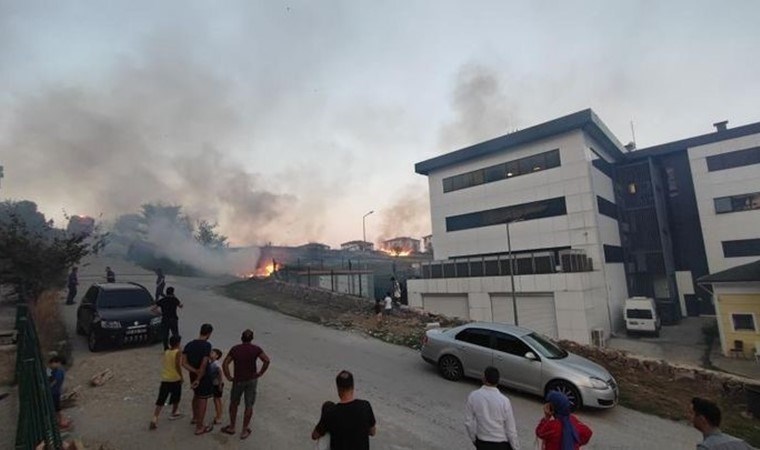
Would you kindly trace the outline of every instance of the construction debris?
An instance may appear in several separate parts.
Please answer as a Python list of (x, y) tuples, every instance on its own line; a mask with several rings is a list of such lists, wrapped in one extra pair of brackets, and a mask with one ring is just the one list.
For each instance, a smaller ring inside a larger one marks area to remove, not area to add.
[(113, 377), (113, 373), (110, 369), (106, 369), (92, 377), (90, 381), (91, 385), (96, 387), (101, 386)]

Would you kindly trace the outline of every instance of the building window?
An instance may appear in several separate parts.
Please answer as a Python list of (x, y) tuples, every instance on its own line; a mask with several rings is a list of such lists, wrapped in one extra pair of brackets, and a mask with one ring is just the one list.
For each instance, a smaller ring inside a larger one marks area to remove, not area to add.
[(723, 197), (714, 199), (716, 214), (720, 214), (734, 212), (760, 209), (760, 192), (745, 194)]
[(559, 197), (551, 199), (488, 210), (475, 212), (446, 218), (446, 224), (447, 232), (497, 225), (518, 220), (530, 220), (564, 215), (567, 213), (565, 197)]
[(734, 331), (750, 331), (755, 332), (756, 330), (754, 314), (748, 313), (732, 313), (731, 316)]
[(632, 195), (636, 194), (637, 190), (637, 188), (636, 183), (632, 183), (634, 182), (628, 184), (628, 193)]
[(605, 261), (607, 263), (624, 263), (623, 256), (623, 252), (622, 248), (618, 246), (608, 245), (603, 245)]
[(706, 158), (707, 166), (710, 172), (758, 164), (760, 164), (760, 147), (752, 147), (754, 148), (745, 149), (717, 155), (710, 156)]
[(443, 179), (443, 189), (444, 193), (454, 191), (487, 183), (498, 181), (520, 175), (526, 174), (561, 166), (559, 149), (555, 149), (550, 151), (512, 161), (457, 175)]
[(760, 256), (760, 239), (747, 239), (743, 240), (722, 241), (724, 257), (743, 257)]
[(616, 220), (618, 220), (618, 212), (617, 207), (615, 204), (600, 196), (597, 196), (597, 204), (600, 215), (601, 214)]

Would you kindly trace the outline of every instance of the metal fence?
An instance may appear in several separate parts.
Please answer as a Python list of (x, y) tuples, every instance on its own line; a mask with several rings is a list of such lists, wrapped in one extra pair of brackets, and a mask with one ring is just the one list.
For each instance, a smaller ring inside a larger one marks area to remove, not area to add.
[(522, 253), (511, 255), (500, 255), (456, 258), (421, 263), (421, 277), (425, 279), (503, 276), (512, 274), (521, 275), (585, 272), (593, 271), (593, 261), (581, 250), (565, 250)]
[(16, 319), (17, 342), (16, 377), (18, 383), (19, 401), (19, 411), (16, 436), (16, 450), (28, 450), (35, 449), (40, 443), (45, 442), (45, 449), (59, 450), (63, 448), (45, 364), (42, 358), (36, 328), (25, 298), (20, 293), (18, 301)]

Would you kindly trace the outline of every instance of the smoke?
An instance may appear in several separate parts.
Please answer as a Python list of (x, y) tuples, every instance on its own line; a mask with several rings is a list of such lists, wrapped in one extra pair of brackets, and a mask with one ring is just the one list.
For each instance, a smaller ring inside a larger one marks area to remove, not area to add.
[(398, 192), (389, 206), (379, 211), (380, 227), (378, 242), (397, 237), (407, 236), (417, 238), (430, 233), (431, 226), (430, 221), (428, 192), (425, 187), (410, 183)]
[(508, 95), (505, 83), (499, 75), (492, 67), (476, 64), (466, 64), (461, 67), (458, 73), (456, 83), (451, 96), (451, 104), (455, 114), (454, 120), (444, 125), (441, 130), (439, 141), (445, 152), (473, 144), (505, 134), (517, 123), (520, 112), (515, 101)]
[(207, 273), (220, 275), (225, 274), (234, 274), (243, 275), (255, 269), (260, 255), (259, 249), (255, 247), (250, 247), (231, 250), (227, 249), (210, 249), (203, 246), (181, 229), (176, 228), (176, 224), (162, 218), (158, 218), (148, 223), (146, 240), (155, 246), (158, 253), (168, 257), (174, 261), (190, 265)]
[(104, 80), (85, 89), (72, 85), (52, 85), (34, 94), (17, 98), (5, 138), (0, 144), (7, 172), (17, 175), (13, 178), (14, 191), (44, 193), (47, 204), (66, 205), (71, 212), (110, 217), (137, 210), (142, 203), (158, 201), (181, 205), (192, 218), (219, 221), (222, 231), (238, 244), (271, 240), (272, 226), (283, 214), (286, 206), (297, 206), (298, 199), (290, 194), (274, 191), (261, 174), (247, 171), (241, 162), (229, 156), (233, 144), (248, 137), (229, 83), (174, 51), (169, 55), (159, 47), (150, 49), (138, 60), (123, 61)]

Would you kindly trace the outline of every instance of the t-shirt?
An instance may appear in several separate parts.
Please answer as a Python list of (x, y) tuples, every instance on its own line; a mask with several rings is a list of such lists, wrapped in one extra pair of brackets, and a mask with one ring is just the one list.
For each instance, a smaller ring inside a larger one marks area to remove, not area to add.
[(221, 365), (218, 360), (210, 363), (209, 368), (208, 374), (212, 379), (214, 385), (219, 385), (220, 383)]
[(316, 430), (321, 434), (330, 433), (330, 450), (369, 450), (369, 431), (376, 423), (372, 408), (368, 401), (356, 399), (348, 403), (340, 403), (331, 408), (321, 417)]
[(178, 349), (169, 349), (164, 352), (162, 368), (161, 375), (161, 380), (165, 382), (173, 382), (180, 381), (182, 377), (177, 368), (177, 362), (176, 358), (179, 351)]
[(53, 397), (60, 397), (62, 392), (62, 388), (65, 377), (65, 371), (61, 368), (51, 369), (50, 377), (51, 389)]
[(177, 309), (181, 303), (176, 296), (166, 296), (155, 302), (157, 303), (155, 304), (161, 309), (162, 313), (162, 320), (178, 320)]
[(260, 347), (251, 343), (242, 343), (233, 347), (229, 352), (229, 356), (234, 363), (233, 381), (237, 382), (241, 382), (253, 380), (257, 371), (257, 360), (263, 351)]
[(386, 296), (384, 300), (385, 305), (385, 309), (388, 310), (392, 309), (392, 300), (390, 296)]
[(191, 341), (184, 347), (183, 354), (185, 355), (189, 365), (197, 369), (201, 366), (204, 357), (210, 357), (212, 349), (212, 345), (207, 341), (199, 339)]

